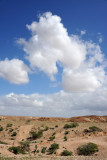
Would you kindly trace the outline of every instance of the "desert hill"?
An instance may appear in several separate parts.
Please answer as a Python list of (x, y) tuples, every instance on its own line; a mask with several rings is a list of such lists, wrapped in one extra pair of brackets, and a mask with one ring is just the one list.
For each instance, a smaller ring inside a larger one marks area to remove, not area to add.
[(67, 118), (53, 117), (35, 117), (29, 116), (31, 117), (27, 116), (0, 116), (0, 119), (5, 120), (24, 120), (39, 121), (51, 121), (56, 122), (60, 121), (71, 122), (107, 122), (107, 116), (101, 116), (92, 115), (88, 116), (82, 116)]
[[(107, 116), (83, 116), (67, 118), (41, 117), (32, 117), (10, 116), (0, 116), (0, 153), (1, 157), (11, 157), (11, 159), (20, 159), (24, 157), (28, 157), (28, 159), (36, 159), (38, 156), (40, 160), (51, 159), (52, 157), (56, 158), (60, 157), (60, 159), (66, 160), (65, 155), (63, 159), (63, 156), (61, 154), (66, 150), (65, 154), (69, 153), (70, 155), (72, 152), (72, 157), (77, 160), (86, 160), (84, 159), (86, 155), (78, 155), (80, 154), (78, 150), (79, 147), (91, 143), (97, 145), (98, 149), (95, 152), (91, 153), (88, 159), (93, 160), (107, 160)], [(54, 146), (56, 143), (56, 149), (53, 151), (51, 147), (54, 143)], [(82, 158), (80, 157), (83, 156)]]

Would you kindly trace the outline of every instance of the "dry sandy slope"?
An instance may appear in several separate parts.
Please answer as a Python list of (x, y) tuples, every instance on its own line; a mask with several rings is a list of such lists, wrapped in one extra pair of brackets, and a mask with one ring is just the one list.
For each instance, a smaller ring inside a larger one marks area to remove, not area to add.
[[(9, 144), (5, 145), (7, 144), (0, 144), (0, 152), (2, 156), (17, 157), (16, 159), (20, 159), (24, 156), (25, 157), (31, 157), (28, 159), (39, 159), (43, 160), (48, 159), (60, 159), (67, 160), (65, 159), (80, 160), (107, 160), (107, 116), (102, 116), (104, 117), (98, 116), (89, 116), (68, 118), (59, 118), (31, 117), (15, 117), (1, 116), (0, 119), (1, 119), (0, 124), (4, 129), (4, 130), (0, 132), (0, 140)], [(15, 155), (12, 153), (8, 151), (8, 148), (12, 146), (19, 146), (19, 142), (23, 140), (27, 140), (30, 136), (29, 131), (33, 130), (37, 131), (39, 127), (39, 129), (44, 129), (47, 125), (49, 128), (49, 130), (43, 132), (43, 137), (40, 137), (42, 138), (36, 140), (36, 143), (33, 141), (30, 142), (30, 152), (26, 155)], [(77, 150), (78, 146), (89, 142), (92, 142), (97, 144), (99, 148), (99, 152), (97, 153), (92, 157), (78, 157)], [(55, 143), (59, 144), (59, 148), (56, 153), (56, 155), (50, 156), (45, 155), (47, 154), (42, 154), (41, 151), (42, 147), (47, 147), (47, 149), (49, 148), (52, 143)], [(68, 139), (67, 141), (64, 141), (65, 131), (67, 131), (63, 128), (65, 123), (70, 123), (73, 122), (78, 122), (79, 126), (75, 128), (71, 129), (68, 129), (69, 133), (70, 134), (66, 135)], [(87, 134), (83, 134), (83, 130), (88, 128), (91, 126), (95, 126), (99, 127), (103, 129), (103, 132), (91, 133), (91, 135)], [(58, 157), (64, 149), (66, 149), (73, 152), (74, 156), (77, 156), (75, 157), (69, 157), (71, 158), (65, 157)], [(54, 141), (48, 141), (50, 136), (54, 133), (55, 132), (56, 132)], [(35, 145), (39, 146), (38, 147), (39, 152), (38, 154), (33, 152), (35, 149)], [(16, 136), (12, 137), (12, 132), (17, 132)], [(8, 124), (12, 124), (12, 127), (7, 127), (7, 123)], [(14, 131), (10, 132), (11, 128)], [(57, 125), (59, 127), (54, 127)], [(36, 158), (32, 158), (35, 157), (36, 155)]]

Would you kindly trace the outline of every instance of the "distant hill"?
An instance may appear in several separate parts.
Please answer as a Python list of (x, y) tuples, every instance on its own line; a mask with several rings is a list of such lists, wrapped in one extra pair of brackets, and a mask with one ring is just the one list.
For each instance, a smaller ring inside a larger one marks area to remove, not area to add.
[(107, 116), (102, 116), (91, 115), (87, 116), (80, 116), (68, 118), (53, 117), (35, 117), (29, 116), (31, 117), (27, 116), (29, 117), (25, 116), (0, 116), (0, 119), (13, 120), (24, 120), (39, 121), (57, 121), (55, 122), (59, 121), (72, 122), (107, 122)]

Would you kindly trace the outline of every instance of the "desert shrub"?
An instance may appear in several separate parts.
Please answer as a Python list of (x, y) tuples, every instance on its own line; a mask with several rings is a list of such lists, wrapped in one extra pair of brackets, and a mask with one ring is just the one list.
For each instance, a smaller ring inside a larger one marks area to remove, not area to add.
[(17, 135), (16, 131), (15, 133), (14, 131), (11, 136), (12, 136), (12, 137)]
[(31, 135), (33, 140), (40, 138), (43, 136), (43, 130), (42, 132), (41, 130), (37, 132), (33, 131), (30, 132)]
[(71, 124), (66, 124), (64, 125), (64, 129), (73, 128), (74, 128), (80, 125), (76, 122), (75, 122)]
[(13, 124), (9, 123), (8, 122), (7, 127), (12, 127), (12, 125)]
[(65, 124), (64, 126), (64, 130), (65, 129), (71, 128), (71, 124)]
[(67, 137), (65, 135), (64, 137), (64, 141), (67, 141)]
[(58, 128), (58, 125), (56, 125), (55, 128)]
[(45, 131), (49, 130), (49, 127), (47, 125), (44, 130)]
[(8, 144), (6, 142), (0, 141), (0, 144)]
[(0, 131), (3, 131), (4, 129), (1, 125), (0, 127)]
[(74, 128), (80, 125), (76, 122), (75, 122), (71, 124), (71, 128)]
[(77, 148), (77, 151), (79, 155), (91, 155), (95, 153), (96, 152), (98, 152), (98, 148), (97, 144), (91, 143), (91, 142), (87, 144), (85, 144)]
[(49, 137), (50, 142), (51, 141), (55, 139), (55, 136), (50, 136), (52, 137)]
[(51, 135), (53, 136), (57, 133), (55, 132)]
[(54, 128), (49, 128), (52, 130), (54, 130)]
[(41, 153), (45, 153), (46, 152), (46, 148), (48, 147), (43, 147), (41, 151)]
[(90, 131), (94, 132), (95, 131), (99, 131), (97, 132), (103, 131), (103, 130), (95, 126), (91, 126), (93, 127), (89, 127)]
[(61, 154), (61, 156), (72, 156), (73, 154), (73, 152), (66, 150), (64, 150)]
[(20, 146), (22, 151), (27, 152), (25, 151), (29, 152), (30, 147), (29, 149), (30, 146), (30, 142), (28, 141), (21, 141), (23, 142), (19, 142), (21, 146)]
[(9, 131), (10, 132), (14, 131), (13, 130), (12, 127)]
[(21, 150), (20, 146), (16, 147), (12, 146), (14, 147), (9, 147), (9, 149), (8, 150), (13, 153), (16, 154), (21, 154), (19, 153), (24, 154), (25, 154), (25, 152)]
[(26, 120), (26, 124), (30, 123), (31, 120), (27, 119), (29, 120)]
[(87, 133), (91, 132), (87, 129), (84, 129), (85, 134), (86, 133)]
[(37, 150), (37, 153), (39, 153), (39, 150)]
[(85, 134), (86, 133), (95, 132), (95, 131), (99, 132), (103, 131), (103, 130), (95, 126), (91, 126), (93, 127), (89, 127), (89, 129), (84, 129)]
[(69, 131), (65, 131), (64, 135), (65, 133), (65, 135), (69, 134)]
[(58, 148), (59, 150), (59, 144), (54, 143), (52, 144), (51, 145), (48, 150), (48, 153), (51, 154), (55, 153)]

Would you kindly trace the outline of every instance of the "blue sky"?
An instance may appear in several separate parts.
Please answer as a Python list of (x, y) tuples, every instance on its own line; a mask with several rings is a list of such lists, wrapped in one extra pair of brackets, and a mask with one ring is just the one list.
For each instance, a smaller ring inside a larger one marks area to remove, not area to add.
[[(106, 67), (107, 49), (107, 0), (69, 0), (65, 1), (57, 0), (52, 1), (48, 0), (42, 1), (44, 0), (12, 0), (8, 1), (4, 0), (0, 0), (0, 74), (0, 82), (1, 86), (0, 93), (0, 114), (12, 115), (47, 116), (57, 116), (68, 117), (76, 115), (96, 114), (100, 114), (102, 115), (107, 113), (106, 107), (107, 105), (106, 97), (107, 87)], [(90, 101), (94, 102), (91, 105)]]

